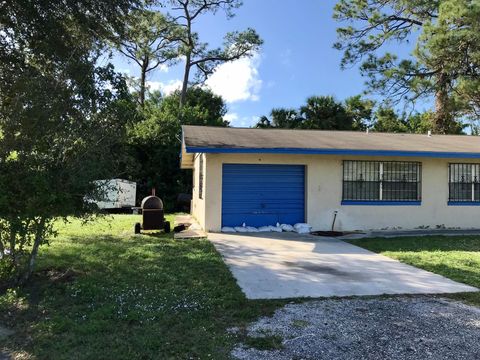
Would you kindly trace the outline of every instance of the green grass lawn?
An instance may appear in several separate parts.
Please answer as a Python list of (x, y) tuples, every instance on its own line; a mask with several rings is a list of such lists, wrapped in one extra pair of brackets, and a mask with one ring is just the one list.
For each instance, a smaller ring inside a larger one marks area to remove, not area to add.
[[(442, 275), (453, 280), (480, 288), (480, 236), (426, 236), (422, 237), (379, 238), (352, 240), (350, 243), (398, 260), (405, 263)], [(467, 301), (480, 307), (480, 293), (463, 293), (448, 296), (457, 299)]]
[(133, 224), (141, 218), (133, 215), (118, 215), (82, 225), (77, 219), (68, 224), (58, 223), (59, 236), (41, 250), (35, 275), (29, 287), (0, 295), (0, 323), (15, 330), (15, 335), (1, 341), (0, 347), (22, 358), (55, 359), (226, 359), (233, 344), (241, 340), (242, 334), (233, 335), (225, 330), (231, 327), (241, 327), (262, 315), (268, 315), (285, 301), (250, 301), (246, 299), (213, 246), (206, 240), (174, 241), (172, 235), (154, 234), (133, 236)]

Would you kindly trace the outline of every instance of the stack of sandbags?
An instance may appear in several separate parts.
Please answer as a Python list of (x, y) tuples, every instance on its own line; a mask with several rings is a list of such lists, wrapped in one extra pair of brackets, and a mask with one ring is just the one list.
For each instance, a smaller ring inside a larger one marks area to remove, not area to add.
[(312, 228), (311, 226), (305, 223), (298, 223), (293, 226), (288, 224), (282, 224), (278, 223), (274, 226), (271, 225), (267, 226), (262, 226), (258, 228), (250, 226), (248, 226), (244, 223), (242, 226), (230, 227), (223, 227), (220, 231), (227, 233), (232, 233), (236, 232), (243, 233), (268, 232), (296, 232), (300, 234), (305, 234), (311, 232)]

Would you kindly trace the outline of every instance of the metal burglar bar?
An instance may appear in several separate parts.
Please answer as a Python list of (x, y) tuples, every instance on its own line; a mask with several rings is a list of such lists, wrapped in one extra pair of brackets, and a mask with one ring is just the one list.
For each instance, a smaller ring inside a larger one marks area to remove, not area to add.
[(480, 164), (451, 163), (449, 166), (449, 202), (480, 202)]
[(404, 202), (421, 200), (421, 163), (417, 162), (385, 161), (349, 161), (343, 161), (343, 193), (342, 200), (351, 201), (399, 201)]
[(204, 163), (203, 154), (200, 154), (199, 165), (199, 190), (198, 188), (199, 194), (199, 199), (203, 199), (203, 189), (204, 171)]

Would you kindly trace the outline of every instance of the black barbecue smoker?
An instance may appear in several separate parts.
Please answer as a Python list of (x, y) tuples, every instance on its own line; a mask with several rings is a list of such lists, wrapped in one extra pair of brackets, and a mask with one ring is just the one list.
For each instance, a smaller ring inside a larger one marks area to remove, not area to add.
[(141, 232), (141, 230), (164, 230), (167, 234), (171, 230), (169, 222), (165, 220), (164, 215), (163, 203), (159, 197), (155, 196), (155, 191), (152, 191), (152, 195), (148, 196), (143, 199), (141, 204), (142, 218), (142, 224), (138, 223), (135, 224), (135, 233), (137, 234)]

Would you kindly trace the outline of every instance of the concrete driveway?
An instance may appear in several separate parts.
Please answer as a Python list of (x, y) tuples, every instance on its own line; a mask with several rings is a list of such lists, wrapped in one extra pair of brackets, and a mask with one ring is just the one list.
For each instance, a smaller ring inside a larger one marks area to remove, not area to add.
[(449, 293), (478, 291), (476, 288), (452, 281), (444, 277), (405, 264), (336, 239), (319, 237), (311, 235), (299, 235), (295, 233), (276, 233), (236, 234), (212, 233), (207, 236), (222, 255), (241, 288), (249, 299), (270, 299), (281, 298), (346, 296), (361, 295)]

